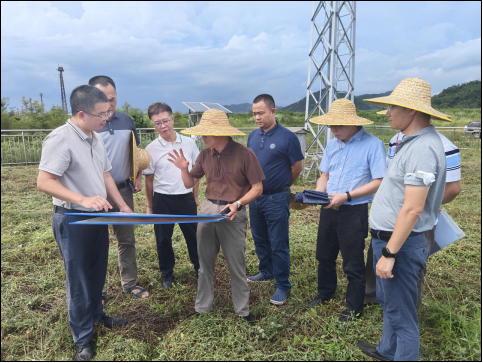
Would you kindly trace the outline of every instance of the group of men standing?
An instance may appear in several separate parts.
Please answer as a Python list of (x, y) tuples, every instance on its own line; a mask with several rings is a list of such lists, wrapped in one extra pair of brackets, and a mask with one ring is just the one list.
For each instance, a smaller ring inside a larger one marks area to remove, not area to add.
[[(459, 183), (445, 190), (446, 165), (445, 150), (429, 118), (452, 121), (431, 107), (429, 84), (419, 79), (402, 80), (391, 96), (367, 101), (388, 107), (387, 114), (391, 126), (403, 133), (390, 143), (387, 168), (385, 147), (381, 140), (365, 132), (363, 126), (373, 122), (356, 115), (355, 104), (345, 99), (335, 101), (327, 114), (309, 121), (329, 126), (336, 138), (328, 142), (319, 169), (322, 173), (315, 190), (328, 193), (331, 203), (321, 209), (317, 238), (318, 294), (308, 305), (314, 307), (332, 298), (337, 286), (336, 260), (340, 250), (348, 281), (345, 312), (338, 318), (342, 323), (361, 318), (365, 300), (374, 303), (374, 290), (384, 312), (383, 336), (377, 348), (365, 342), (357, 343), (364, 353), (381, 360), (417, 360), (419, 352), (419, 334), (416, 310), (418, 303), (418, 282), (424, 279), (426, 260), (431, 249), (428, 245), (440, 205), (453, 199), (459, 191)], [(259, 129), (249, 135), (246, 148), (230, 137), (244, 134), (230, 125), (227, 115), (223, 111), (209, 110), (204, 113), (199, 124), (180, 133), (201, 136), (207, 147), (200, 152), (193, 139), (175, 132), (172, 108), (164, 103), (155, 103), (148, 108), (148, 115), (159, 135), (146, 149), (150, 157), (149, 166), (143, 170), (148, 214), (197, 215), (199, 180), (206, 176), (205, 198), (201, 204), (200, 215), (226, 214), (227, 219), (216, 223), (179, 223), (198, 282), (198, 290), (194, 310), (196, 316), (211, 310), (214, 299), (213, 274), (220, 246), (226, 259), (230, 275), (234, 311), (253, 325), (249, 312), (249, 283), (275, 282), (275, 291), (269, 302), (276, 305), (285, 304), (290, 290), (290, 251), (289, 242), (290, 188), (300, 174), (304, 157), (297, 136), (279, 124), (275, 116), (275, 102), (271, 95), (261, 94), (253, 100), (253, 117)], [(91, 341), (95, 323), (101, 322), (108, 327), (126, 325), (125, 319), (108, 317), (102, 312), (106, 298), (105, 281), (107, 268), (108, 226), (91, 225), (83, 226), (68, 224), (87, 217), (66, 215), (70, 212), (120, 211), (130, 213), (134, 210), (133, 195), (141, 190), (141, 170), (130, 181), (129, 142), (133, 131), (138, 145), (139, 141), (132, 118), (116, 110), (117, 95), (114, 81), (105, 75), (91, 78), (89, 85), (77, 87), (70, 96), (72, 118), (49, 135), (44, 142), (37, 187), (54, 197), (53, 231), (65, 265), (69, 321), (76, 346), (76, 360), (90, 360), (93, 356)], [(133, 226), (121, 225), (114, 228), (118, 244), (118, 259), (123, 289), (139, 298), (148, 298), (149, 292), (138, 284), (134, 233)], [(165, 288), (172, 288), (175, 258), (172, 246), (173, 224), (161, 224), (154, 227), (160, 268)], [(250, 226), (259, 262), (259, 274), (247, 277), (245, 260), (247, 217), (247, 204), (249, 208)], [(370, 224), (372, 239), (366, 266), (363, 251)], [(449, 149), (453, 169), (456, 164), (457, 148)], [(367, 209), (374, 197), (371, 213)]]

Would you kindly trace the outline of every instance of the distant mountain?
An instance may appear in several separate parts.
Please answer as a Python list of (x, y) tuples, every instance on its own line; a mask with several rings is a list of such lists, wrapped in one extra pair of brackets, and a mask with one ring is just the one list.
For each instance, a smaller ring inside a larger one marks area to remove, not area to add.
[(252, 108), (252, 104), (250, 103), (244, 103), (240, 104), (224, 105), (222, 106), (235, 113), (248, 113)]
[[(354, 97), (354, 102), (357, 109), (361, 110), (370, 111), (376, 109), (380, 109), (381, 107), (363, 101), (363, 99), (381, 97), (389, 95), (392, 92), (390, 91), (384, 93), (378, 94), (365, 94)], [(281, 108), (282, 111), (305, 112), (306, 104), (306, 97), (297, 102), (287, 106)], [(309, 109), (312, 109), (316, 104), (311, 96), (309, 99)], [(319, 98), (319, 90), (313, 94), (317, 98)], [(326, 102), (324, 97), (322, 102), (324, 110), (325, 108)], [(341, 98), (345, 96), (345, 93), (339, 93), (339, 97)], [(326, 91), (324, 89), (322, 92)]]
[(438, 109), (453, 108), (481, 108), (482, 103), (481, 100), (481, 81), (477, 80), (456, 85), (443, 90), (442, 92), (435, 96), (433, 96), (431, 100), (432, 106)]

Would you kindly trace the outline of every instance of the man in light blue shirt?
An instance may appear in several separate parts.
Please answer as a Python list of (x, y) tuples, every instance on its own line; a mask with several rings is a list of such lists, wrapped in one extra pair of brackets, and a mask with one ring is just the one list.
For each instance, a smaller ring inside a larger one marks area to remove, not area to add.
[(328, 113), (310, 120), (315, 123), (326, 125), (331, 128), (335, 138), (328, 142), (319, 170), (323, 173), (317, 182), (316, 191), (327, 192), (332, 200), (328, 206), (321, 208), (317, 240), (317, 249), (316, 256), (319, 262), (318, 271), (318, 295), (308, 306), (313, 307), (332, 298), (335, 292), (337, 284), (336, 260), (340, 250), (343, 261), (343, 269), (349, 281), (347, 288), (346, 304), (347, 308), (338, 320), (342, 322), (351, 321), (362, 316), (365, 287), (365, 274), (364, 257), (365, 239), (368, 234), (368, 206), (379, 186), (386, 171), (385, 156), (386, 150), (382, 141), (366, 132), (362, 126), (373, 122), (357, 116), (355, 105), (347, 99), (341, 99), (333, 102)]

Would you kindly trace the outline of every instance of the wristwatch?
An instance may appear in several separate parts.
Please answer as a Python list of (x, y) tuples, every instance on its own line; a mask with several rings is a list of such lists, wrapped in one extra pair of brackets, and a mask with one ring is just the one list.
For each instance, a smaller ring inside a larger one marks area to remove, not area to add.
[(237, 211), (240, 211), (241, 210), (243, 206), (241, 202), (240, 201), (236, 201), (237, 205), (238, 203)]
[(347, 197), (347, 202), (349, 202), (353, 199), (352, 198), (350, 194), (349, 191), (346, 191)]
[(382, 250), (382, 255), (387, 258), (395, 258), (396, 256), (396, 254), (392, 254), (387, 247), (383, 247)]

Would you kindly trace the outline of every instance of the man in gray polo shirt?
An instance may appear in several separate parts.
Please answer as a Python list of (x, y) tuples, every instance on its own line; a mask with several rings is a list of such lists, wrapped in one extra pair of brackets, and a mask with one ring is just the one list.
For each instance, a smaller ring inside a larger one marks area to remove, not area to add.
[(392, 128), (400, 130), (405, 135), (404, 139), (396, 142), (394, 158), (388, 168), (373, 202), (369, 217), (369, 221), (371, 229), (377, 300), (382, 306), (384, 317), (381, 339), (377, 347), (361, 341), (357, 344), (363, 352), (379, 360), (417, 361), (419, 357), (419, 327), (416, 309), (418, 290), (419, 272), (424, 268), (428, 251), (428, 244), (424, 232), (433, 228), (443, 199), (446, 179), (446, 160), (443, 145), (439, 136), (430, 122), (431, 118), (436, 120), (451, 121), (447, 116), (431, 108), (431, 86), (420, 78), (404, 79), (389, 96), (368, 100), (369, 102), (388, 107), (388, 120)]
[(95, 132), (103, 127), (110, 114), (105, 94), (96, 88), (86, 85), (77, 87), (71, 94), (70, 101), (73, 116), (62, 126), (51, 132), (44, 140), (37, 182), (38, 189), (52, 196), (54, 207), (52, 224), (54, 236), (63, 259), (66, 274), (67, 305), (69, 313), (69, 323), (76, 348), (76, 360), (89, 360), (94, 356), (91, 342), (95, 324), (101, 322), (108, 328), (125, 325), (126, 321), (120, 318), (112, 318), (105, 316), (101, 299), (106, 274), (109, 243), (107, 225), (72, 225), (68, 223), (86, 219), (88, 217), (64, 215), (68, 213), (80, 213), (100, 211), (107, 211), (113, 206), (106, 199), (108, 195), (122, 212), (131, 213), (132, 211), (122, 198), (109, 172), (111, 168), (102, 138)]
[[(104, 76), (97, 76), (89, 79), (89, 85), (96, 87), (107, 95), (111, 116), (99, 132), (99, 134), (103, 139), (107, 151), (108, 157), (112, 165), (111, 174), (122, 197), (133, 211), (134, 207), (133, 193), (138, 193), (141, 189), (141, 181), (142, 175), (140, 170), (138, 173), (134, 185), (129, 182), (130, 168), (129, 155), (130, 157), (130, 142), (133, 130), (136, 140), (137, 145), (141, 144), (134, 123), (130, 116), (116, 110), (117, 100), (117, 92), (114, 82), (110, 77)], [(148, 291), (137, 284), (137, 270), (134, 229), (134, 225), (113, 225), (114, 233), (118, 242), (118, 261), (121, 278), (121, 284), (124, 291), (133, 293), (137, 298), (145, 298), (149, 296)], [(106, 293), (106, 288), (104, 285), (103, 292), (103, 299), (105, 299)], [(112, 212), (118, 212), (118, 208), (114, 208)], [(112, 200), (107, 200), (112, 204)]]

